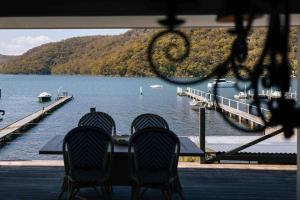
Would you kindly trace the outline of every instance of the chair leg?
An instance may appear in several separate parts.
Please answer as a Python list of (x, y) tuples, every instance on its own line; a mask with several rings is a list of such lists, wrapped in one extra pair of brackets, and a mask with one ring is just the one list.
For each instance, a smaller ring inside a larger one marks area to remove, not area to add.
[(68, 178), (64, 177), (63, 182), (61, 188), (60, 195), (59, 193), (58, 200), (60, 200), (61, 199), (65, 191), (67, 191), (68, 187), (67, 183), (67, 179)]
[(131, 196), (131, 200), (139, 200), (140, 198), (140, 186), (136, 185), (132, 186)]
[(180, 197), (181, 200), (185, 200), (184, 196), (182, 192), (182, 191), (178, 193)]
[(99, 188), (101, 188), (102, 196), (105, 198), (103, 199), (110, 200), (111, 200), (111, 192), (107, 190), (107, 188), (108, 187), (104, 186)]
[(164, 200), (171, 200), (171, 197), (169, 191), (165, 190), (162, 189), (161, 191), (164, 197)]
[(146, 192), (147, 192), (148, 188), (144, 188), (140, 195), (141, 199)]
[(185, 200), (183, 193), (182, 187), (180, 181), (179, 177), (178, 176), (173, 184), (173, 185), (174, 192), (178, 193), (178, 196), (179, 194), (181, 200)]
[(104, 187), (106, 192), (108, 193), (112, 193), (113, 191), (113, 189), (111, 185), (105, 185)]
[(70, 184), (69, 182), (68, 195), (67, 199), (69, 200), (73, 200), (72, 199), (74, 195), (75, 188), (74, 188), (73, 184)]
[(135, 196), (135, 186), (132, 186), (131, 189), (131, 200), (134, 200)]
[[(106, 196), (105, 196), (104, 195), (105, 194), (101, 195), (101, 193), (97, 188), (96, 186), (92, 188), (95, 190), (95, 191), (98, 197), (101, 198), (103, 196), (104, 196), (105, 198), (106, 200)], [(103, 193), (102, 187), (100, 187), (100, 188), (102, 192)]]

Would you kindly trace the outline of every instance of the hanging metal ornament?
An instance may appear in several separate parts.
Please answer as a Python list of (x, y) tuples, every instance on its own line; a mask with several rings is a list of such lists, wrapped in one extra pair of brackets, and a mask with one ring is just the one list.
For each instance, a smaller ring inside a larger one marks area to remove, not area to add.
[[(188, 36), (181, 31), (175, 29), (185, 21), (181, 19), (177, 19), (176, 14), (176, 6), (169, 6), (168, 14), (166, 19), (158, 22), (168, 28), (156, 34), (152, 39), (148, 48), (148, 58), (150, 66), (156, 75), (166, 81), (179, 85), (189, 85), (202, 82), (213, 77), (219, 79), (227, 76), (231, 72), (238, 83), (247, 83), (247, 90), (252, 90), (255, 97), (258, 97), (260, 84), (267, 89), (274, 87), (280, 90), (281, 94), (280, 98), (274, 99), (266, 102), (258, 98), (253, 98), (251, 103), (253, 110), (262, 120), (264, 125), (253, 129), (243, 127), (232, 121), (227, 115), (223, 114), (224, 119), (231, 125), (236, 128), (245, 131), (251, 132), (264, 130), (267, 126), (280, 126), (284, 132), (286, 137), (290, 137), (294, 133), (293, 128), (300, 126), (300, 116), (300, 110), (296, 106), (296, 100), (287, 98), (286, 94), (290, 88), (291, 80), (290, 78), (291, 72), (288, 55), (289, 45), (290, 18), (288, 1), (250, 1), (250, 4), (244, 5), (239, 1), (226, 1), (227, 5), (226, 13), (222, 13), (218, 16), (217, 21), (222, 22), (234, 22), (235, 26), (234, 29), (229, 31), (235, 38), (232, 44), (231, 52), (227, 58), (223, 63), (218, 64), (210, 74), (204, 77), (196, 77), (189, 79), (175, 79), (177, 67), (189, 56), (190, 50), (190, 42)], [(252, 66), (247, 66), (248, 50), (247, 40), (251, 32), (254, 20), (262, 16), (258, 8), (266, 6), (270, 9), (268, 29), (265, 42), (260, 56), (257, 62)], [(160, 63), (156, 63), (155, 56), (163, 56), (155, 52), (163, 50), (163, 54), (167, 61), (167, 66), (160, 66)], [(216, 105), (220, 107), (218, 99), (218, 85), (216, 83), (213, 91)], [(166, 46), (162, 47), (160, 44), (162, 38), (167, 38), (171, 42)], [(236, 89), (241, 92), (240, 84), (236, 84)], [(262, 107), (266, 107), (270, 110), (267, 114)], [(175, 50), (181, 50), (181, 54), (176, 52), (174, 57)], [(181, 46), (178, 46), (178, 39), (181, 40)], [(164, 71), (169, 72), (164, 75)], [(174, 39), (177, 43), (172, 42)], [(284, 11), (282, 14), (282, 7)]]

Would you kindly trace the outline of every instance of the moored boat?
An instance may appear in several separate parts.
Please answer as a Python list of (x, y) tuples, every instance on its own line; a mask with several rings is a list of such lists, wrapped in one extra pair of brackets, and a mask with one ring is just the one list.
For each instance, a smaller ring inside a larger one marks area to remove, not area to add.
[(163, 88), (163, 85), (150, 85), (151, 88)]
[(192, 99), (194, 100), (189, 102), (190, 106), (191, 109), (194, 110), (198, 111), (199, 109), (199, 107), (205, 107), (206, 102), (198, 101), (194, 99)]
[(239, 92), (236, 96), (235, 94), (234, 97), (236, 99), (247, 99), (248, 97), (247, 93), (243, 92)]
[(51, 101), (52, 95), (51, 94), (46, 92), (42, 92), (39, 96), (38, 94), (38, 101), (40, 102), (44, 102)]
[(225, 80), (227, 79), (214, 79), (214, 81), (210, 83), (207, 84), (209, 85), (207, 85), (210, 90), (211, 88), (215, 87), (216, 84), (218, 86), (216, 87), (223, 88), (230, 88), (235, 86), (236, 84), (236, 82)]

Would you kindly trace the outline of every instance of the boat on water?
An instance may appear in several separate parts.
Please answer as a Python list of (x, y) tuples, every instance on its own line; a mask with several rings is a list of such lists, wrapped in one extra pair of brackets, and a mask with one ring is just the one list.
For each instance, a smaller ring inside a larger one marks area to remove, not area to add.
[(199, 109), (199, 107), (205, 107), (206, 102), (198, 101), (194, 99), (193, 100), (189, 102), (190, 106), (191, 109), (194, 110), (198, 111)]
[(248, 97), (247, 93), (243, 92), (239, 92), (236, 96), (235, 94), (234, 97), (236, 99), (248, 99)]
[(225, 80), (227, 79), (214, 79), (214, 81), (210, 83), (208, 83), (207, 87), (210, 89), (214, 87), (215, 87), (216, 84), (218, 86), (216, 87), (223, 88), (230, 88), (235, 86), (236, 84), (236, 82)]
[(40, 102), (44, 102), (51, 101), (52, 95), (51, 94), (46, 92), (42, 92), (42, 93), (38, 95), (38, 101)]
[(281, 97), (282, 95), (281, 91), (277, 90), (273, 91), (272, 91), (268, 97), (270, 99), (276, 99)]
[(249, 99), (251, 94), (250, 95), (250, 91), (249, 90), (247, 95), (246, 86), (245, 84), (245, 88), (243, 92), (242, 91), (240, 92), (236, 95), (234, 95), (235, 100), (236, 99), (240, 99), (244, 100), (245, 99)]
[(150, 85), (151, 88), (163, 88), (163, 85)]

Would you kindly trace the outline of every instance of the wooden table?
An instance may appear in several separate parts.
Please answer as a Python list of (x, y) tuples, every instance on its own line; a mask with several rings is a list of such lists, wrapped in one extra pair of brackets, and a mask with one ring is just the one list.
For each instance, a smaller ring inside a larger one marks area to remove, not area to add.
[[(130, 185), (130, 180), (128, 174), (128, 146), (121, 145), (115, 144), (114, 147), (114, 156), (112, 166), (112, 179), (111, 181), (113, 185)], [(60, 155), (64, 152), (62, 150), (64, 135), (58, 135), (53, 138), (40, 149), (39, 154)], [(181, 145), (181, 149), (180, 156), (191, 156), (200, 157), (204, 156), (204, 152), (200, 149), (187, 137), (179, 137)]]

